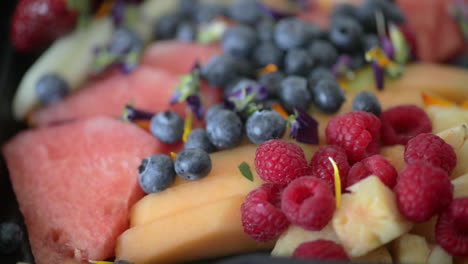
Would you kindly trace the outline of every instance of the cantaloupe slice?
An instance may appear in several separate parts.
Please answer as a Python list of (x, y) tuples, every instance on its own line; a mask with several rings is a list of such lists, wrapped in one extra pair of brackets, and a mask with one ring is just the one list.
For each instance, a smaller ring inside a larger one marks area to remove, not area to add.
[(275, 242), (267, 243), (261, 243), (254, 240), (244, 233), (241, 221), (240, 208), (245, 196), (239, 195), (230, 198), (216, 201), (210, 204), (182, 211), (177, 214), (160, 218), (148, 224), (134, 227), (123, 233), (117, 241), (116, 254), (116, 259), (123, 259), (137, 264), (162, 263), (169, 263), (223, 256), (238, 253), (272, 248)]

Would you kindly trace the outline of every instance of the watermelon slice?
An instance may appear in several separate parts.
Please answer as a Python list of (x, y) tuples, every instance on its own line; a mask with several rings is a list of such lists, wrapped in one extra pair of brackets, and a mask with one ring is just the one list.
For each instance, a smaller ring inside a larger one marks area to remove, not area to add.
[(168, 71), (177, 74), (185, 74), (189, 72), (197, 60), (202, 64), (208, 60), (214, 55), (222, 52), (221, 48), (218, 44), (207, 45), (192, 43), (187, 43), (175, 41), (160, 41), (147, 48), (142, 60), (142, 63), (148, 65)]
[(104, 259), (113, 256), (116, 238), (127, 228), (130, 207), (144, 195), (138, 184), (137, 170), (142, 158), (157, 152), (167, 152), (168, 146), (158, 142), (152, 135), (134, 125), (106, 117), (98, 117), (61, 125), (22, 132), (6, 144), (2, 149), (8, 166), (13, 187), (25, 220), (33, 253), (37, 264), (60, 264), (67, 258), (88, 259)]
[[(169, 102), (175, 88), (179, 81), (177, 76), (151, 67), (142, 65), (134, 72), (128, 75), (117, 73), (111, 75), (107, 78), (96, 81), (81, 89), (71, 96), (58, 103), (38, 110), (33, 113), (30, 118), (31, 123), (38, 126), (42, 126), (57, 122), (100, 115), (104, 115), (116, 117), (121, 114), (124, 106), (129, 103), (133, 102), (136, 107), (150, 111), (157, 112), (172, 109), (184, 116), (186, 110), (185, 103), (177, 104), (170, 107)], [(221, 100), (221, 90), (207, 85), (203, 85), (201, 91), (205, 109), (217, 102)]]

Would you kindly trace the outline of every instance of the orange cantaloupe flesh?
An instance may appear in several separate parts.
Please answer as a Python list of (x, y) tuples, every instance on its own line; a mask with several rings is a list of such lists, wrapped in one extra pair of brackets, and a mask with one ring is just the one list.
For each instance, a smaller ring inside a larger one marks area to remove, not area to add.
[[(207, 203), (224, 198), (237, 195), (245, 195), (252, 190), (264, 183), (255, 172), (254, 159), (257, 145), (248, 144), (226, 151), (222, 151), (211, 154), (212, 164), (212, 169), (209, 175), (204, 178), (197, 181), (178, 181), (178, 184), (169, 188), (162, 192), (147, 195), (134, 205), (131, 211), (130, 222), (131, 226), (143, 225), (151, 222), (158, 218), (166, 216)], [(251, 171), (254, 177), (254, 181), (250, 181), (243, 176), (237, 168), (243, 161), (247, 162), (250, 166)], [(312, 154), (318, 146), (311, 145), (301, 145), (305, 151), (307, 159), (310, 160)]]
[(265, 249), (270, 249), (274, 246), (274, 242), (265, 243), (257, 242), (243, 232), (240, 209), (245, 197), (242, 194), (222, 200), (214, 200), (212, 203), (182, 211), (174, 215), (163, 217), (149, 224), (133, 227), (124, 232), (118, 239), (116, 249), (116, 258), (126, 260), (138, 264), (163, 263), (170, 263), (224, 256), (232, 254)]

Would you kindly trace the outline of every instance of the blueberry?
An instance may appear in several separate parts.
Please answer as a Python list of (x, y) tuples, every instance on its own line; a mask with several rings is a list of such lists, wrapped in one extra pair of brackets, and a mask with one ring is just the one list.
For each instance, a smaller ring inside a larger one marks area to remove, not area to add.
[(369, 50), (372, 48), (380, 45), (380, 42), (378, 36), (375, 34), (370, 33), (365, 35), (363, 40), (364, 50)]
[(248, 137), (252, 142), (256, 144), (260, 144), (271, 139), (276, 139), (282, 137), (285, 131), (286, 127), (286, 121), (278, 112), (271, 110), (264, 110), (255, 112), (247, 119), (246, 126), (246, 133)]
[(237, 0), (228, 8), (228, 13), (232, 19), (237, 20), (238, 22), (250, 24), (254, 24), (261, 18), (263, 13), (257, 0)]
[(220, 103), (213, 105), (209, 108), (205, 114), (205, 119), (208, 123), (208, 119), (209, 120), (221, 110), (225, 109), (224, 105), (223, 103)]
[(175, 170), (178, 175), (183, 178), (187, 180), (197, 180), (202, 178), (208, 175), (212, 168), (212, 164), (211, 159), (208, 153), (202, 149), (198, 148), (192, 148), (190, 149), (186, 149), (178, 154), (175, 161)]
[(235, 58), (235, 69), (239, 75), (241, 75), (245, 77), (249, 77), (253, 78), (256, 76), (256, 72), (257, 68), (255, 66), (249, 59), (240, 57), (236, 57), (238, 58)]
[(281, 82), (280, 97), (283, 103), (289, 108), (298, 107), (306, 111), (309, 107), (311, 102), (311, 95), (307, 87), (307, 81), (305, 78), (297, 76), (288, 76)]
[(176, 142), (182, 138), (184, 127), (184, 121), (180, 115), (175, 112), (171, 111), (165, 111), (154, 115), (151, 120), (150, 127), (152, 134), (165, 143), (171, 144)]
[(404, 15), (400, 8), (395, 4), (387, 0), (366, 0), (357, 10), (357, 17), (361, 23), (364, 28), (366, 32), (377, 33), (376, 17), (376, 13), (381, 13), (384, 17), (384, 21), (387, 21), (397, 23), (401, 23), (405, 21)]
[(333, 8), (333, 9), (330, 15), (331, 19), (332, 18), (339, 16), (346, 16), (350, 17), (357, 18), (357, 8), (355, 5), (348, 3), (342, 3), (337, 5)]
[(308, 50), (311, 57), (313, 61), (315, 66), (319, 66), (330, 67), (334, 65), (335, 64), (338, 57), (338, 52), (334, 46), (329, 42), (324, 40), (316, 40), (314, 41), (313, 41)]
[(311, 34), (313, 34), (313, 30), (307, 27), (311, 26), (310, 25), (296, 18), (287, 18), (280, 21), (276, 24), (274, 34), (274, 38), (276, 45), (282, 49), (287, 50), (295, 48), (299, 48), (305, 46), (311, 38)]
[(189, 133), (187, 140), (184, 145), (185, 150), (186, 149), (193, 148), (199, 148), (209, 153), (213, 152), (216, 150), (214, 145), (209, 141), (208, 135), (205, 129), (198, 128), (193, 130)]
[(201, 69), (201, 73), (204, 79), (210, 84), (214, 86), (219, 86), (221, 87), (227, 84), (231, 81), (235, 80), (238, 74), (237, 71), (239, 64), (233, 56), (226, 54), (221, 54), (212, 57), (209, 61), (204, 64)]
[(274, 37), (275, 21), (271, 19), (266, 19), (266, 18), (257, 23), (256, 26), (257, 34), (260, 41), (267, 42), (272, 42), (274, 41)]
[(155, 26), (155, 35), (157, 40), (171, 39), (175, 37), (176, 31), (181, 19), (180, 15), (176, 14), (165, 14), (158, 19)]
[(275, 72), (264, 73), (266, 74), (261, 74), (258, 78), (258, 82), (266, 87), (268, 91), (270, 97), (273, 96), (277, 96), (279, 93), (280, 89), (280, 85), (285, 76), (281, 71), (273, 71)]
[(344, 52), (351, 53), (360, 49), (362, 45), (361, 40), (363, 35), (363, 31), (361, 26), (358, 21), (350, 17), (343, 16), (339, 16), (332, 19), (329, 31), (329, 39), (340, 51)]
[(234, 147), (240, 144), (242, 139), (243, 133), (243, 125), (241, 120), (237, 114), (232, 111), (228, 110), (220, 110), (213, 118), (207, 120), (207, 124), (206, 128), (209, 138), (213, 145), (220, 149), (226, 149)]
[(225, 52), (237, 57), (241, 57), (248, 58), (252, 50), (255, 46), (257, 42), (257, 36), (255, 30), (247, 26), (243, 25), (236, 25), (226, 30), (222, 38), (222, 45)]
[(21, 244), (23, 237), (23, 232), (20, 226), (13, 222), (2, 222), (0, 225), (0, 254), (12, 254), (16, 252), (19, 248)]
[(114, 261), (113, 264), (133, 264), (135, 263), (123, 260), (116, 260), (118, 261)]
[(125, 54), (131, 50), (140, 49), (143, 47), (143, 43), (136, 33), (131, 30), (127, 28), (119, 28), (114, 31), (109, 47), (109, 51), (116, 54)]
[(317, 82), (324, 79), (329, 80), (336, 80), (335, 76), (333, 74), (328, 68), (322, 67), (316, 67), (318, 68), (314, 68), (310, 73), (308, 77), (308, 80), (310, 84), (309, 88), (315, 86)]
[(155, 154), (144, 159), (138, 168), (139, 174), (139, 183), (143, 191), (148, 194), (153, 193), (159, 192), (164, 190), (172, 185), (175, 179), (174, 164), (172, 160), (168, 155), (162, 154)]
[(352, 109), (355, 110), (360, 110), (372, 113), (377, 116), (380, 116), (380, 114), (382, 110), (381, 105), (378, 99), (375, 95), (375, 94), (369, 91), (361, 91), (354, 97), (352, 105)]
[(67, 82), (59, 75), (55, 73), (49, 73), (44, 75), (37, 81), (36, 86), (36, 92), (39, 100), (42, 104), (47, 105), (55, 103), (59, 101), (65, 97), (69, 92), (69, 86)]
[(176, 35), (176, 39), (183, 42), (191, 42), (195, 40), (196, 38), (197, 33), (197, 29), (196, 27), (193, 23), (187, 22), (183, 22), (185, 23), (181, 23), (177, 28)]
[(185, 17), (192, 17), (193, 15), (196, 11), (198, 7), (199, 3), (199, 1), (197, 0), (178, 0), (178, 7), (177, 9), (178, 13)]
[(203, 3), (204, 4), (199, 4), (197, 9), (196, 10), (194, 15), (196, 22), (202, 24), (211, 22), (216, 16), (220, 15), (224, 15), (226, 12), (225, 7), (221, 5), (217, 4)]
[(307, 50), (303, 49), (292, 49), (287, 51), (286, 55), (284, 59), (284, 70), (286, 74), (306, 76), (311, 70), (313, 66), (313, 62), (312, 58)]
[(252, 59), (256, 66), (259, 68), (263, 67), (269, 64), (273, 64), (278, 66), (279, 68), (281, 64), (283, 59), (283, 51), (277, 47), (274, 43), (270, 42), (264, 42), (262, 43), (261, 43), (255, 48), (253, 52)]
[(338, 84), (335, 80), (329, 80), (325, 79), (317, 82), (315, 86), (313, 86), (311, 90), (312, 92), (312, 96), (314, 104), (317, 108), (323, 112), (328, 113), (333, 113), (339, 110), (341, 106), (345, 100), (345, 95), (343, 90)]

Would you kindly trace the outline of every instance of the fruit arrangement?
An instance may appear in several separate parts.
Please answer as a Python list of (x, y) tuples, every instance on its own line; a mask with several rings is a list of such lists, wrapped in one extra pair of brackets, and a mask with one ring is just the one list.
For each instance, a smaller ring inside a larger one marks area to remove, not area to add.
[[(450, 59), (466, 46), (463, 37), (468, 2), (433, 1), (421, 4), (422, 11), (409, 0), (321, 1), (264, 1), (244, 0), (226, 1), (97, 1), (21, 0), (17, 7), (11, 27), (13, 46), (22, 51), (49, 47), (26, 73), (20, 83), (12, 105), (15, 119), (27, 121), (32, 127), (9, 140), (2, 148), (36, 263), (178, 263), (267, 250), (275, 257), (389, 263), (464, 263), (468, 257), (468, 191), (468, 147), (468, 75), (465, 69), (433, 63)], [(0, 223), (0, 251), (8, 254), (14, 251), (25, 232), (13, 223)], [(430, 15), (441, 24), (429, 25), (425, 22)], [(44, 7), (46, 16), (39, 14), (38, 4)], [(441, 31), (445, 39), (434, 38)]]

